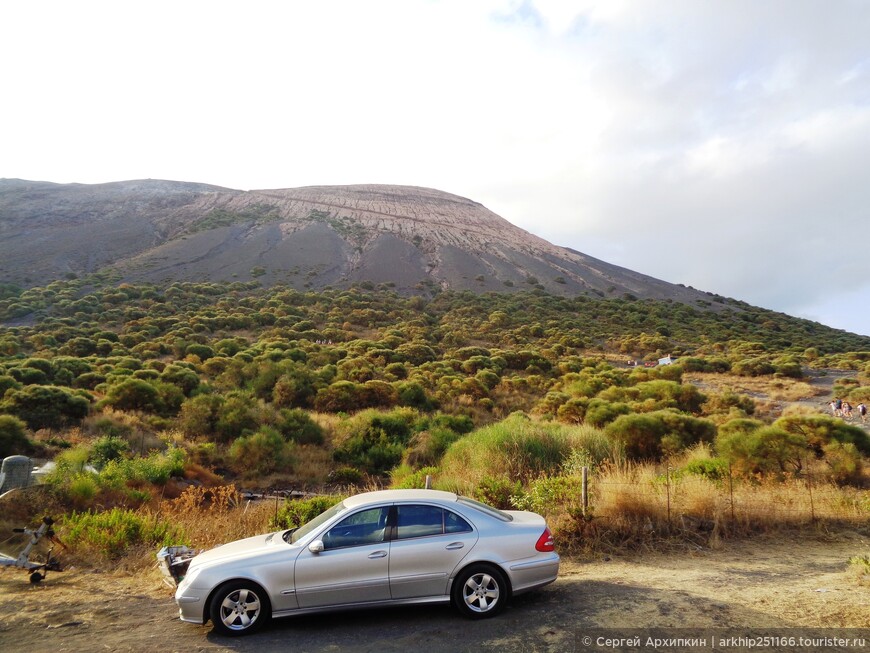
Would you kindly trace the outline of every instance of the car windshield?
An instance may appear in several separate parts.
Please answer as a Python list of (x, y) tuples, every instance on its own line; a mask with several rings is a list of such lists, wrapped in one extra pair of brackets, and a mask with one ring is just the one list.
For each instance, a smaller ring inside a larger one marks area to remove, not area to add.
[(509, 514), (490, 506), (464, 496), (461, 496), (457, 498), (458, 502), (471, 507), (477, 510), (495, 518), (501, 521), (508, 522), (513, 521), (513, 517)]
[(284, 539), (289, 543), (295, 543), (304, 537), (334, 516), (346, 509), (343, 502), (340, 502), (317, 516), (302, 526), (296, 529), (288, 531), (284, 534)]

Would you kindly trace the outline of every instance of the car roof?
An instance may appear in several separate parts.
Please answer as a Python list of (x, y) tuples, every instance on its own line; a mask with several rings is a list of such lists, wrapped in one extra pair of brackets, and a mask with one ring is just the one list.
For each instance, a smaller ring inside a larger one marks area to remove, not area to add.
[(422, 501), (431, 500), (447, 502), (456, 502), (458, 497), (455, 493), (436, 490), (416, 489), (399, 489), (395, 490), (385, 490), (356, 494), (342, 501), (347, 508), (355, 508), (362, 505), (390, 501)]

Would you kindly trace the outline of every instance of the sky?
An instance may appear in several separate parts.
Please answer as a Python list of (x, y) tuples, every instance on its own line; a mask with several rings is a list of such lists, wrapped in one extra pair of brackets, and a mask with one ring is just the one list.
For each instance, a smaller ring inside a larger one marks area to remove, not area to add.
[(475, 200), (515, 224), (552, 242), (649, 275), (870, 336), (870, 0), (686, 0), (311, 0), (27, 1), (0, 4), (0, 177), (84, 183), (151, 178), (204, 182), (243, 190), (360, 183), (403, 184), (435, 188)]

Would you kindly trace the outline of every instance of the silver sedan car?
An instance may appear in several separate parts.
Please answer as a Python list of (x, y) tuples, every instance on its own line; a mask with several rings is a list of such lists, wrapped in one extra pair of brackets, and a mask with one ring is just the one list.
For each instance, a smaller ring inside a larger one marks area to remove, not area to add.
[(554, 540), (542, 516), (526, 511), (502, 511), (453, 493), (431, 490), (386, 490), (355, 495), (344, 500), (298, 529), (258, 536), (226, 544), (193, 557), (174, 595), (183, 621), (202, 624), (211, 619), (218, 634), (245, 635), (260, 629), (270, 618), (304, 614), (319, 611), (408, 604), (452, 602), (459, 612), (470, 618), (492, 617), (501, 611), (510, 597), (552, 583), (557, 577), (560, 559), (554, 549)]

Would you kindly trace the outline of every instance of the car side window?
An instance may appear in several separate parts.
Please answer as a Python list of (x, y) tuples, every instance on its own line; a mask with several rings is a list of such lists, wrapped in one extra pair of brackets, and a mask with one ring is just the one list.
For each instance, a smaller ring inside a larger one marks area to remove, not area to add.
[(452, 512), (445, 510), (445, 533), (451, 533), (470, 532), (472, 529), (471, 525), (462, 517)]
[(383, 542), (389, 507), (380, 507), (361, 511), (348, 516), (325, 533), (322, 538), (325, 550)]
[(397, 510), (397, 539), (405, 539), (435, 535), (443, 534), (443, 509), (434, 506), (418, 505), (398, 505)]
[(452, 512), (438, 507), (423, 505), (398, 505), (397, 510), (397, 540), (450, 533), (469, 532), (473, 529), (466, 520)]

